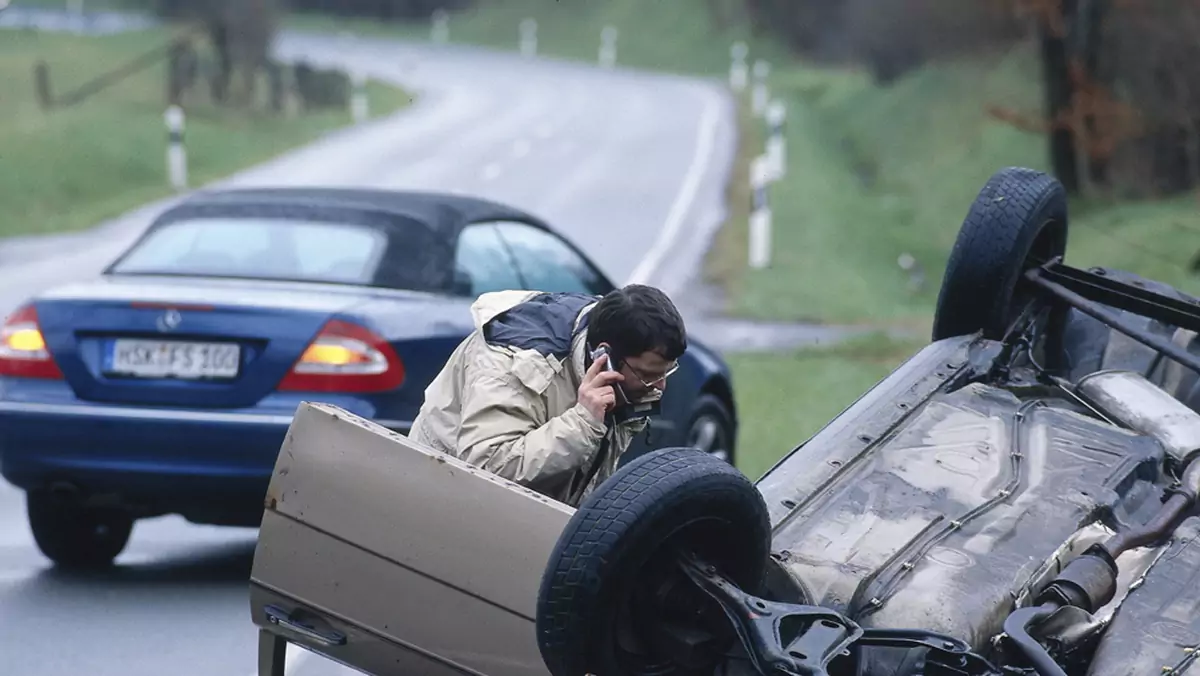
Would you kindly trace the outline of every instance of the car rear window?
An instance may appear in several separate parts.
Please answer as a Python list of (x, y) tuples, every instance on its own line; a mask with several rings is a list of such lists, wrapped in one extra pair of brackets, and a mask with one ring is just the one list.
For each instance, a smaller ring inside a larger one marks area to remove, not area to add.
[(198, 218), (179, 221), (162, 226), (137, 243), (111, 270), (116, 273), (217, 276), (361, 284), (371, 283), (386, 246), (386, 234), (367, 225), (274, 218), (238, 218)]

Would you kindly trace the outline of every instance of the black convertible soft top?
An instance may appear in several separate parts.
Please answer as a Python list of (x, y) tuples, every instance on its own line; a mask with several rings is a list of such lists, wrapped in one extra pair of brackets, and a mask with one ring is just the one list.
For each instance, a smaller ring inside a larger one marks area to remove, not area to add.
[(161, 214), (155, 223), (172, 221), (203, 211), (211, 214), (222, 207), (229, 207), (233, 210), (283, 208), (353, 210), (400, 217), (424, 224), (442, 239), (453, 242), (463, 227), (473, 222), (496, 220), (520, 221), (550, 231), (550, 227), (536, 216), (514, 207), (477, 197), (429, 191), (409, 191), (357, 188), (270, 187), (221, 189), (197, 192)]
[[(552, 233), (553, 229), (544, 221), (522, 210), (482, 198), (438, 192), (326, 187), (265, 187), (203, 190), (188, 196), (159, 214), (141, 236), (148, 237), (158, 229), (180, 221), (214, 217), (262, 217), (314, 219), (359, 223), (379, 228), (389, 233), (389, 243), (370, 286), (458, 294), (453, 260), (459, 236), (463, 229), (473, 223), (492, 221), (516, 221)], [(116, 270), (125, 254), (106, 269), (107, 273)]]

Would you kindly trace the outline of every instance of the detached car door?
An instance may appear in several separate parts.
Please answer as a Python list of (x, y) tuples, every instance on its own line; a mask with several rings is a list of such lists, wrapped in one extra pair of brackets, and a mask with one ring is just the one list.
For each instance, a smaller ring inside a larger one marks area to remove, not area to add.
[(572, 514), (572, 508), (428, 448), (332, 405), (302, 403), (289, 429), (271, 478), (251, 576), (250, 597), (253, 621), (260, 629), (260, 676), (282, 675), (285, 640), (370, 674), (484, 674), (500, 676), (547, 675), (535, 639), (535, 606), (541, 575), (556, 540)]

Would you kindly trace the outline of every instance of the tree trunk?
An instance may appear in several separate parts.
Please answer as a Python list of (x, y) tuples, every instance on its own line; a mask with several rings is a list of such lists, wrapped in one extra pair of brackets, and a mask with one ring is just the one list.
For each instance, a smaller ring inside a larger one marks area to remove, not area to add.
[(208, 29), (211, 43), (215, 53), (216, 70), (212, 84), (212, 94), (215, 102), (219, 104), (227, 103), (233, 75), (234, 66), (228, 29), (221, 20), (216, 20), (209, 24)]
[[(1079, 0), (1076, 48), (1087, 81), (1112, 92), (1114, 78), (1111, 59), (1105, 59), (1104, 27), (1109, 8), (1110, 0)], [(1109, 157), (1095, 152), (1094, 144), (1105, 143), (1108, 139), (1101, 140), (1097, 136), (1103, 132), (1098, 128), (1094, 109), (1085, 116), (1084, 123), (1089, 145), (1088, 160), (1088, 178), (1093, 185), (1104, 188), (1109, 187)]]
[(1075, 13), (1075, 0), (1062, 0), (1062, 23), (1064, 30), (1059, 32), (1047, 18), (1040, 21), (1041, 47), (1046, 112), (1051, 123), (1049, 138), (1049, 154), (1052, 170), (1069, 195), (1078, 195), (1080, 188), (1076, 142), (1068, 117), (1074, 92), (1070, 75), (1070, 58), (1068, 37)]

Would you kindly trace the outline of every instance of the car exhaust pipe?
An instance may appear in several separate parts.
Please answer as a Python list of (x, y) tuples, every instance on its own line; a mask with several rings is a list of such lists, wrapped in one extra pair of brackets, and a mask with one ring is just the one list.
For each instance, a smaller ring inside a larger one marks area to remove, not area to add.
[(1200, 449), (1200, 415), (1136, 371), (1098, 371), (1081, 378), (1076, 386), (1077, 394), (1088, 403), (1128, 428), (1157, 439), (1172, 458), (1182, 466), (1188, 464)]
[(1091, 613), (1109, 603), (1115, 595), (1118, 575), (1117, 557), (1129, 550), (1158, 543), (1170, 536), (1195, 505), (1200, 493), (1200, 415), (1138, 373), (1131, 371), (1100, 371), (1081, 378), (1075, 389), (1080, 399), (1121, 425), (1158, 440), (1181, 473), (1178, 485), (1168, 489), (1163, 506), (1144, 524), (1115, 534), (1102, 543), (1096, 544), (1070, 562), (1036, 598), (1032, 606), (1015, 610), (1004, 623), (1004, 632), (1040, 676), (1065, 676), (1064, 671), (1028, 632), (1029, 626), (1048, 617), (1061, 607), (1073, 606)]

